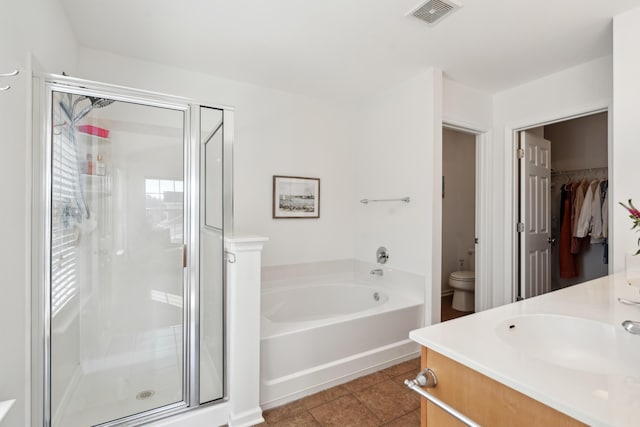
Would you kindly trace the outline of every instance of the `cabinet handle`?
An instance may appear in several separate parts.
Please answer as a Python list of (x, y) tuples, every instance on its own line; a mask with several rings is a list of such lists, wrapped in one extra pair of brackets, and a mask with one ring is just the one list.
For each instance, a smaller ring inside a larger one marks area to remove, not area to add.
[(426, 399), (469, 427), (481, 427), (480, 425), (436, 397), (423, 390), (422, 387), (433, 388), (437, 387), (437, 378), (434, 371), (428, 368), (419, 373), (414, 380), (405, 379), (404, 383), (408, 388), (416, 392)]

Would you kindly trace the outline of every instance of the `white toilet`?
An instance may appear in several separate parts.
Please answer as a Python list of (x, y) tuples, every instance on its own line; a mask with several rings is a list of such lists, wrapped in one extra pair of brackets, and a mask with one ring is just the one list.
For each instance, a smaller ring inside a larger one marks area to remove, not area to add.
[(475, 284), (475, 271), (455, 271), (450, 274), (449, 279), (449, 286), (454, 289), (452, 308), (455, 310), (467, 312), (475, 310), (474, 296)]

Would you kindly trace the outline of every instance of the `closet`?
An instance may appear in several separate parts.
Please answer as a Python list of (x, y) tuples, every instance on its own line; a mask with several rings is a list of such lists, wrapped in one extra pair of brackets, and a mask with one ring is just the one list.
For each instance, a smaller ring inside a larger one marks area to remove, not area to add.
[[(541, 129), (545, 139), (551, 142), (551, 181), (550, 186), (551, 234), (552, 238), (550, 275), (551, 290), (557, 289), (608, 275), (608, 195), (611, 189), (608, 180), (608, 141), (607, 111), (545, 126)], [(565, 213), (567, 206), (570, 210)]]
[(608, 179), (608, 115), (606, 111), (551, 124), (522, 130), (518, 133), (518, 254), (518, 298), (527, 298), (608, 275), (608, 207), (612, 204), (607, 200), (611, 189)]

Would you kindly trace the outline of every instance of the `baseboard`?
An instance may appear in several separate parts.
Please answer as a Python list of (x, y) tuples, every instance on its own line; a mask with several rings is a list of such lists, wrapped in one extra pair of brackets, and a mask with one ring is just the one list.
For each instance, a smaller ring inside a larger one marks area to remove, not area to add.
[(254, 426), (262, 423), (265, 421), (262, 415), (262, 410), (259, 406), (248, 411), (245, 411), (239, 414), (229, 413), (228, 427), (245, 427)]

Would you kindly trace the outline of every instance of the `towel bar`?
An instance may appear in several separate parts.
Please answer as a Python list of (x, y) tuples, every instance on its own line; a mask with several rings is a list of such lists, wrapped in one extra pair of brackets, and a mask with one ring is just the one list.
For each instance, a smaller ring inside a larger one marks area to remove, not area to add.
[(410, 197), (407, 196), (407, 197), (391, 199), (361, 199), (360, 202), (364, 204), (367, 204), (371, 202), (388, 202), (399, 201), (407, 203), (411, 202), (410, 201)]
[(414, 380), (405, 379), (404, 383), (408, 388), (416, 392), (426, 399), (469, 427), (481, 427), (480, 425), (436, 397), (423, 390), (422, 387), (433, 388), (437, 386), (437, 378), (435, 374), (431, 369), (427, 368), (419, 373)]

